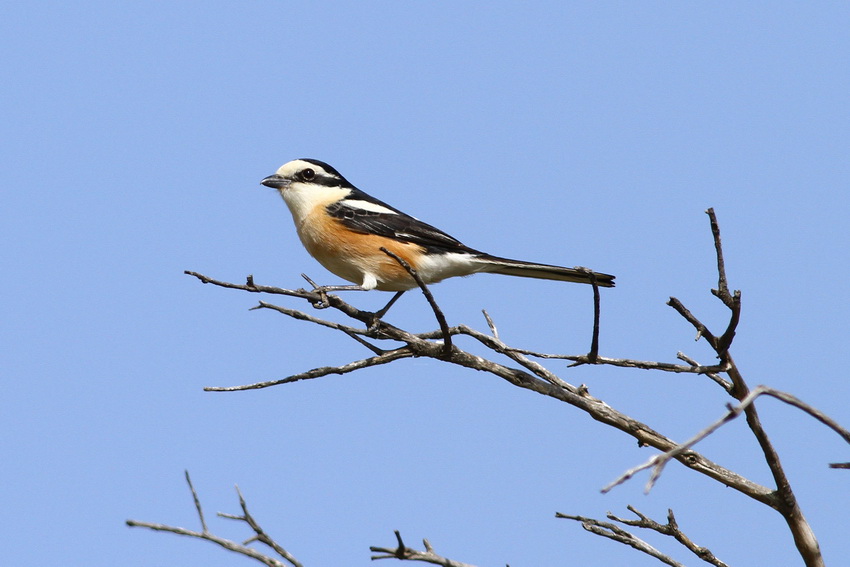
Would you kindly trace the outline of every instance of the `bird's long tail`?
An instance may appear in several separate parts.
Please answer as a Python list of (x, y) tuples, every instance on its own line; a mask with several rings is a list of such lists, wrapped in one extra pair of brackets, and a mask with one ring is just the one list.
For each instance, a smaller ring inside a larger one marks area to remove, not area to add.
[(591, 284), (591, 273), (596, 279), (597, 284), (601, 287), (614, 287), (615, 276), (594, 272), (580, 268), (569, 268), (552, 265), (535, 263), (492, 256), (485, 254), (477, 258), (487, 263), (485, 267), (481, 270), (485, 272), (524, 277)]

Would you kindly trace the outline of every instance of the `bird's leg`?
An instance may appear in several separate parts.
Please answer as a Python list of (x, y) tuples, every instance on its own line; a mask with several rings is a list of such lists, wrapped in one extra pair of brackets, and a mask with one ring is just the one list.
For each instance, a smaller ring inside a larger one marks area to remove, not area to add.
[(382, 318), (389, 310), (392, 306), (405, 292), (405, 290), (397, 292), (383, 308), (373, 314), (372, 320), (369, 326), (370, 330), (374, 329)]

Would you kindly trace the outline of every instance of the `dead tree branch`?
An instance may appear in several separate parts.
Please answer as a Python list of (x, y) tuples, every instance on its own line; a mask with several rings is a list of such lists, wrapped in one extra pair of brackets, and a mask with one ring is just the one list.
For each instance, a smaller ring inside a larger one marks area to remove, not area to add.
[[(599, 314), (599, 288), (594, 284), (594, 322), (590, 352), (582, 355), (546, 354), (510, 346), (502, 341), (492, 320), (485, 312), (490, 335), (463, 325), (450, 327), (430, 292), (412, 268), (388, 251), (416, 281), (431, 307), (441, 328), (423, 333), (411, 333), (380, 319), (386, 308), (377, 314), (359, 310), (338, 297), (321, 291), (293, 290), (257, 285), (249, 275), (245, 285), (222, 282), (195, 272), (186, 272), (204, 283), (256, 293), (267, 293), (304, 299), (315, 307), (334, 309), (365, 326), (361, 327), (327, 321), (300, 311), (262, 301), (256, 308), (273, 310), (290, 317), (340, 331), (371, 351), (373, 356), (337, 366), (321, 367), (278, 379), (237, 386), (207, 387), (207, 391), (233, 391), (262, 388), (335, 374), (344, 374), (406, 358), (425, 357), (488, 373), (521, 388), (563, 401), (581, 410), (597, 421), (620, 430), (635, 438), (641, 446), (653, 447), (661, 452), (645, 463), (626, 472), (604, 491), (623, 482), (643, 470), (653, 468), (648, 487), (655, 483), (667, 462), (672, 459), (778, 511), (786, 521), (807, 567), (821, 567), (823, 563), (817, 541), (800, 509), (777, 454), (760, 422), (754, 402), (760, 395), (769, 395), (801, 409), (848, 439), (846, 430), (817, 410), (788, 394), (760, 386), (751, 392), (730, 351), (740, 321), (742, 304), (740, 291), (729, 291), (719, 227), (713, 208), (708, 213), (715, 247), (718, 276), (717, 288), (710, 291), (729, 309), (730, 317), (721, 334), (714, 333), (677, 298), (671, 297), (668, 303), (696, 330), (697, 339), (705, 339), (717, 356), (718, 364), (703, 366), (680, 352), (676, 357), (687, 364), (680, 364), (600, 356), (598, 352)], [(584, 386), (576, 387), (531, 358), (570, 360), (573, 366), (592, 364), (707, 376), (738, 402), (720, 419), (685, 443), (678, 443), (592, 396)], [(757, 441), (776, 485), (775, 489), (762, 486), (707, 459), (691, 447), (742, 412), (745, 416), (749, 427)], [(474, 354), (451, 342), (457, 336), (469, 337), (492, 352), (506, 357), (515, 367)], [(399, 546), (394, 550), (381, 550), (394, 556), (421, 553), (424, 558), (433, 552), (426, 543), (426, 552), (415, 552), (404, 546), (399, 535)], [(607, 533), (606, 537), (630, 538), (609, 527), (591, 523), (586, 524)], [(394, 348), (384, 349), (371, 341), (394, 341)], [(666, 530), (673, 532), (674, 520), (671, 513)], [(584, 522), (590, 520), (575, 516), (569, 518)]]
[(628, 531), (612, 523), (602, 521), (588, 517), (556, 513), (556, 518), (570, 519), (581, 523), (582, 527), (587, 531), (623, 544), (628, 546), (657, 559), (662, 562), (673, 567), (686, 567), (681, 563), (676, 561), (667, 555), (661, 552), (645, 541)]
[[(634, 520), (620, 518), (611, 513), (606, 514), (608, 519), (624, 525), (646, 529), (671, 537), (702, 560), (716, 567), (729, 567), (715, 556), (709, 549), (696, 545), (679, 527), (672, 510), (668, 509), (667, 524), (662, 524), (655, 521), (641, 513), (632, 506), (627, 506), (628, 510), (635, 514), (638, 519)], [(614, 524), (590, 518), (556, 513), (556, 517), (579, 521), (585, 529), (601, 536), (623, 543), (650, 555), (669, 565), (681, 565), (667, 555), (663, 554), (636, 536)]]
[(610, 513), (607, 516), (608, 518), (626, 525), (648, 529), (673, 538), (700, 559), (717, 567), (728, 567), (725, 563), (718, 559), (714, 555), (708, 548), (696, 545), (685, 533), (681, 531), (676, 520), (672, 509), (668, 509), (667, 524), (661, 524), (647, 517), (632, 506), (626, 508), (639, 518), (635, 520), (622, 519)]
[[(781, 464), (779, 456), (762, 425), (753, 401), (758, 395), (752, 397), (748, 385), (729, 352), (740, 318), (741, 308), (741, 294), (739, 290), (730, 293), (726, 272), (719, 226), (714, 210), (710, 208), (706, 212), (709, 217), (716, 255), (718, 275), (718, 288), (710, 290), (730, 311), (730, 319), (723, 334), (719, 337), (714, 334), (676, 298), (672, 297), (668, 303), (697, 330), (697, 338), (703, 337), (715, 352), (721, 363), (728, 366), (727, 372), (732, 386), (728, 393), (740, 402), (740, 408), (745, 413), (747, 424), (760, 446), (765, 461), (773, 477), (776, 487), (773, 507), (782, 515), (790, 529), (796, 545), (807, 566), (818, 567), (824, 565), (818, 543), (810, 526), (803, 515), (789, 481)], [(654, 468), (649, 487), (660, 472), (660, 468)], [(734, 419), (731, 409), (722, 422)], [(673, 450), (676, 459), (683, 453)]]
[[(199, 499), (190, 478), (188, 471), (184, 474), (192, 494), (195, 506), (202, 528), (200, 532), (178, 527), (155, 523), (127, 520), (126, 525), (130, 527), (141, 527), (156, 531), (167, 532), (209, 541), (229, 550), (253, 559), (269, 567), (304, 567), (299, 561), (269, 536), (260, 526), (248, 511), (246, 503), (240, 491), (236, 488), (242, 511), (242, 515), (235, 515), (219, 513), (220, 517), (238, 520), (244, 522), (251, 528), (255, 535), (241, 543), (214, 535), (208, 530)], [(283, 561), (271, 557), (247, 545), (255, 541), (265, 544), (281, 557)]]
[(397, 540), (397, 546), (394, 548), (386, 548), (374, 546), (370, 547), (370, 551), (377, 554), (371, 557), (372, 560), (387, 559), (393, 559), (424, 562), (447, 567), (476, 567), (473, 565), (452, 560), (437, 554), (427, 539), (423, 539), (423, 543), (425, 551), (416, 550), (406, 546), (403, 541), (399, 531), (397, 529), (394, 533)]
[(825, 425), (841, 436), (846, 442), (850, 443), (850, 432), (841, 426), (827, 415), (790, 394), (773, 389), (766, 386), (758, 386), (750, 392), (740, 404), (734, 407), (729, 407), (728, 411), (719, 419), (705, 428), (690, 439), (670, 451), (652, 457), (644, 463), (626, 472), (613, 482), (604, 488), (602, 492), (606, 492), (629, 479), (638, 472), (652, 468), (653, 470), (645, 488), (645, 492), (649, 492), (662, 473), (663, 469), (670, 460), (687, 452), (690, 448), (710, 435), (722, 426), (738, 417), (762, 395), (773, 397), (800, 409)]
[[(348, 304), (332, 293), (326, 298), (330, 307), (370, 326), (365, 328), (345, 327), (346, 332), (368, 338), (401, 342), (402, 346), (365, 359), (334, 367), (322, 367), (278, 379), (237, 386), (208, 387), (204, 390), (218, 392), (257, 389), (335, 374), (346, 374), (363, 368), (391, 362), (403, 358), (426, 357), (489, 373), (522, 388), (568, 403), (584, 411), (597, 421), (616, 428), (634, 437), (641, 446), (650, 446), (664, 452), (674, 449), (678, 444), (645, 424), (618, 411), (603, 401), (593, 397), (584, 389), (574, 386), (540, 364), (531, 360), (518, 349), (511, 347), (492, 335), (483, 333), (463, 325), (448, 328), (448, 334), (469, 336), (496, 353), (502, 354), (522, 367), (513, 368), (471, 353), (455, 345), (447, 358), (444, 343), (442, 330), (419, 334), (410, 333), (383, 321), (374, 322), (371, 312), (362, 311)], [(713, 462), (693, 450), (677, 459), (686, 466), (768, 505), (775, 506), (771, 490)], [(318, 295), (304, 290), (289, 290), (256, 284), (251, 280), (244, 286), (223, 282), (195, 273), (189, 273), (205, 282), (224, 287), (254, 292), (259, 291), (319, 301)], [(288, 308), (277, 308), (264, 302), (260, 307), (273, 309), (301, 320), (312, 321), (315, 317), (300, 312), (293, 316)], [(338, 328), (340, 324), (324, 321), (323, 325), (329, 328)], [(694, 373), (693, 367), (677, 365), (684, 372)]]

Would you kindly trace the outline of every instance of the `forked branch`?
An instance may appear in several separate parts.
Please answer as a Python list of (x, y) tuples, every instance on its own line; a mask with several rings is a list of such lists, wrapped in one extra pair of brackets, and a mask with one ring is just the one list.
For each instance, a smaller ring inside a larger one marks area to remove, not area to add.
[[(708, 213), (716, 252), (718, 279), (717, 288), (710, 290), (731, 312), (722, 334), (714, 333), (678, 299), (671, 297), (669, 303), (697, 332), (697, 339), (704, 338), (718, 357), (717, 365), (702, 365), (680, 352), (676, 356), (686, 364), (608, 357), (599, 355), (599, 289), (594, 283), (594, 320), (591, 347), (588, 354), (574, 355), (541, 353), (508, 345), (500, 339), (494, 321), (485, 313), (490, 335), (463, 325), (449, 327), (432, 294), (413, 269), (400, 258), (386, 250), (413, 278), (426, 298), (439, 324), (438, 330), (421, 333), (412, 333), (381, 320), (375, 313), (359, 310), (336, 296), (317, 291), (293, 290), (257, 285), (250, 276), (244, 285), (222, 282), (194, 272), (186, 272), (205, 283), (256, 293), (260, 292), (304, 299), (316, 307), (329, 307), (365, 325), (359, 326), (328, 321), (300, 311), (262, 301), (256, 308), (273, 310), (290, 317), (340, 331), (371, 351), (372, 356), (337, 366), (317, 368), (278, 379), (237, 386), (205, 388), (210, 391), (232, 391), (262, 388), (335, 374), (344, 374), (410, 357), (425, 357), (488, 373), (521, 388), (563, 401), (585, 412), (593, 419), (624, 432), (636, 439), (641, 446), (653, 447), (661, 452), (646, 463), (626, 472), (606, 490), (649, 468), (653, 468), (648, 487), (657, 481), (667, 462), (674, 459), (686, 466), (779, 511), (788, 524), (801, 555), (809, 567), (823, 566), (817, 542), (802, 514), (774, 449), (758, 418), (754, 402), (760, 395), (769, 395), (805, 411), (847, 439), (847, 432), (826, 416), (788, 394), (763, 387), (750, 391), (730, 352), (741, 316), (741, 292), (729, 290), (719, 228), (713, 208)], [(719, 420), (686, 442), (680, 444), (590, 395), (586, 386), (576, 387), (533, 359), (562, 359), (572, 361), (574, 365), (593, 364), (707, 376), (738, 402)], [(748, 425), (758, 441), (776, 483), (775, 489), (762, 486), (710, 461), (692, 448), (700, 440), (742, 413), (746, 415)], [(410, 550), (397, 535), (398, 545), (395, 549), (374, 548), (379, 552), (398, 558), (434, 562), (426, 558), (441, 560), (427, 544), (424, 552)], [(465, 336), (508, 360), (506, 364), (477, 355), (461, 348), (453, 338)], [(605, 531), (608, 537), (630, 538), (616, 530), (577, 516), (564, 516)], [(672, 513), (665, 528), (675, 533)], [(393, 341), (392, 348), (382, 348), (377, 341)], [(646, 524), (637, 527), (650, 527), (649, 520), (640, 519)], [(464, 565), (449, 561), (443, 565)]]
[(424, 551), (420, 551), (406, 546), (403, 541), (399, 531), (393, 531), (397, 541), (397, 546), (394, 548), (387, 548), (374, 546), (370, 547), (370, 551), (376, 554), (371, 557), (372, 560), (387, 559), (393, 559), (415, 561), (439, 565), (445, 567), (476, 567), (473, 565), (455, 561), (437, 554), (427, 539), (423, 539)]
[[(725, 563), (715, 557), (709, 549), (695, 544), (679, 527), (672, 510), (668, 510), (667, 524), (662, 524), (655, 521), (641, 513), (631, 505), (627, 509), (637, 516), (636, 520), (620, 518), (611, 513), (606, 514), (608, 519), (624, 525), (646, 529), (671, 537), (700, 559), (716, 567), (728, 567)], [(683, 565), (668, 555), (664, 554), (630, 532), (615, 524), (591, 518), (556, 513), (556, 517), (574, 520), (580, 522), (583, 528), (592, 533), (605, 537), (634, 548), (653, 557), (666, 564), (673, 566)]]
[[(131, 527), (139, 527), (157, 531), (167, 532), (209, 541), (229, 550), (255, 560), (269, 567), (304, 567), (299, 561), (265, 532), (248, 511), (247, 505), (240, 491), (236, 488), (239, 499), (242, 515), (237, 515), (218, 513), (220, 517), (241, 521), (247, 524), (256, 535), (241, 543), (214, 535), (208, 529), (202, 510), (200, 501), (187, 471), (185, 475), (190, 489), (202, 529), (200, 532), (176, 526), (132, 520), (127, 520), (125, 524)], [(255, 541), (265, 544), (281, 557), (283, 562), (247, 545)]]

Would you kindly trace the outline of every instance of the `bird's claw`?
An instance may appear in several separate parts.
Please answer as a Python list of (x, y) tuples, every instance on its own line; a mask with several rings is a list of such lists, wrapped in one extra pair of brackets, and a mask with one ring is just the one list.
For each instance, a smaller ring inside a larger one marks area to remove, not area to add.
[(330, 305), (327, 291), (324, 286), (316, 286), (310, 291), (301, 288), (297, 291), (308, 294), (318, 295), (318, 298), (312, 297), (305, 297), (315, 309), (325, 309), (331, 306)]
[(319, 300), (311, 302), (312, 306), (317, 309), (325, 309), (331, 306), (328, 297), (327, 291), (320, 287), (319, 287), (312, 290), (314, 293), (319, 295)]

